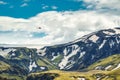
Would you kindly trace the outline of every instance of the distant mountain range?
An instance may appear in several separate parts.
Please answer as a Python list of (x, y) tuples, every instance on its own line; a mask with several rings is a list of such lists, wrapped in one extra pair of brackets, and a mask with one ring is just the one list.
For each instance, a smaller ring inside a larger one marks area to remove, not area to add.
[[(32, 48), (20, 47), (16, 46), (12, 47), (8, 46), (1, 46), (0, 49), (0, 74), (3, 75), (3, 73), (8, 75), (9, 76), (11, 75), (17, 77), (17, 79), (24, 80), (27, 75), (34, 72), (38, 72), (52, 70), (56, 70), (75, 71), (79, 71), (98, 70), (111, 70), (109, 71), (115, 70), (119, 68), (120, 62), (118, 55), (120, 52), (120, 28), (116, 28), (112, 29), (106, 29), (94, 32), (84, 36), (74, 41), (64, 44), (57, 45), (51, 46), (46, 46), (40, 49)], [(116, 59), (111, 59), (111, 57), (114, 58)], [(9, 77), (12, 79), (13, 79), (13, 77)], [(105, 60), (108, 60), (106, 63)], [(19, 75), (20, 76), (15, 76), (15, 75)], [(113, 56), (113, 55), (117, 55), (117, 56)], [(44, 79), (47, 80), (49, 79)], [(103, 64), (102, 62), (103, 60)]]
[(0, 47), (24, 47), (31, 48), (35, 48), (39, 49), (45, 46), (46, 45), (48, 44), (0, 44)]

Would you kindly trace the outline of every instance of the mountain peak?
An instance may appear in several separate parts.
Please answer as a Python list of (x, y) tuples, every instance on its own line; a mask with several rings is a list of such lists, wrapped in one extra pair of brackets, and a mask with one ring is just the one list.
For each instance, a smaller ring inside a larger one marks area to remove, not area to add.
[[(47, 54), (43, 55), (51, 60), (53, 60), (52, 62), (57, 65), (60, 69), (69, 70), (73, 70), (82, 69), (93, 63), (98, 60), (102, 58), (104, 58), (113, 54), (120, 53), (119, 46), (120, 48), (120, 28), (116, 28), (112, 29), (105, 29), (91, 33), (80, 38), (74, 41), (64, 44), (63, 44), (59, 46), (60, 45), (46, 47), (45, 53)], [(54, 61), (55, 59), (56, 61), (57, 58), (58, 62)], [(53, 59), (54, 57), (54, 60)], [(59, 59), (61, 60), (58, 60)]]

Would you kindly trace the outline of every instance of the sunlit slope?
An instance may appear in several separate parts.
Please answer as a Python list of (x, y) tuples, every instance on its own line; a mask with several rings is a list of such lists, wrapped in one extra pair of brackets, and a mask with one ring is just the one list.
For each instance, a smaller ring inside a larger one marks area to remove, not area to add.
[(97, 70), (93, 70), (86, 72), (77, 72), (63, 71), (56, 70), (52, 71), (54, 70), (43, 72), (37, 73), (33, 73), (28, 76), (27, 79), (28, 80), (120, 80), (120, 69), (116, 69), (118, 70), (110, 71), (105, 71)]
[(96, 62), (87, 68), (87, 70), (83, 72), (75, 71), (68, 71), (52, 70), (44, 72), (33, 73), (29, 75), (28, 74), (27, 80), (120, 80), (120, 69), (119, 65), (120, 61), (120, 54), (116, 54), (100, 60)]
[(88, 67), (87, 70), (91, 70), (95, 69), (100, 70), (109, 70), (107, 71), (115, 70), (120, 67), (120, 54), (115, 54), (117, 55), (113, 55), (103, 59), (99, 60), (91, 65), (91, 66)]

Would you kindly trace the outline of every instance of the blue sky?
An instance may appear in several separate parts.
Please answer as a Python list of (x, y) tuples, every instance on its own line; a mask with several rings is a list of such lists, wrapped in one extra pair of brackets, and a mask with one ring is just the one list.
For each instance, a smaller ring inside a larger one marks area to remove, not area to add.
[[(108, 28), (112, 28), (120, 26), (120, 1), (118, 0), (0, 0), (0, 44), (34, 44), (51, 45), (65, 43), (71, 41), (72, 41), (85, 35), (89, 33), (94, 32), (97, 30), (105, 29)], [(41, 27), (41, 29), (38, 28)]]
[(81, 9), (85, 9), (86, 6), (84, 6), (84, 2), (82, 1), (65, 0), (2, 0), (7, 4), (0, 5), (0, 11), (1, 9), (0, 14), (0, 16), (8, 16), (18, 18), (27, 18), (37, 15), (39, 13), (47, 11), (54, 11), (52, 10), (59, 11), (76, 11)]

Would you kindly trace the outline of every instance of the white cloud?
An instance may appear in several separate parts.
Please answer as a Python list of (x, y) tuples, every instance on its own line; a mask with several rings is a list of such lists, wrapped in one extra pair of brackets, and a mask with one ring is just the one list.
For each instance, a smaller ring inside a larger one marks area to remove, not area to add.
[(120, 0), (85, 0), (83, 1), (89, 5), (87, 6), (91, 5), (95, 5), (93, 7), (97, 9), (102, 9), (106, 8), (111, 9), (118, 9), (119, 11), (120, 7)]
[[(37, 15), (28, 19), (24, 19), (20, 18), (19, 19), (8, 17), (0, 17), (0, 31), (13, 31), (14, 33), (9, 35), (5, 35), (5, 34), (0, 35), (0, 42), (3, 43), (10, 43), (14, 42), (15, 43), (19, 43), (24, 44), (22, 43), (31, 44), (29, 43), (38, 44), (58, 44), (68, 42), (76, 39), (79, 38), (84, 35), (94, 31), (106, 28), (112, 28), (118, 26), (120, 26), (120, 16), (118, 15), (111, 14), (107, 13), (99, 13), (95, 11), (69, 11), (63, 12), (51, 11), (47, 11), (49, 12), (44, 12)], [(47, 36), (40, 38), (34, 38), (33, 35), (35, 34), (31, 34), (34, 32), (44, 32), (48, 35)], [(38, 29), (38, 27), (40, 27), (43, 29)]]
[(50, 6), (45, 5), (41, 8), (44, 9), (46, 9)]
[(57, 9), (59, 7), (55, 6), (51, 6), (52, 9)]
[(50, 8), (54, 10), (55, 10), (59, 7), (55, 6), (47, 6), (49, 5), (42, 4), (42, 9), (45, 9), (43, 10)]
[(0, 0), (0, 5), (5, 5), (9, 3), (2, 1), (1, 2)]
[(29, 5), (27, 3), (23, 3), (20, 7), (25, 7)]

